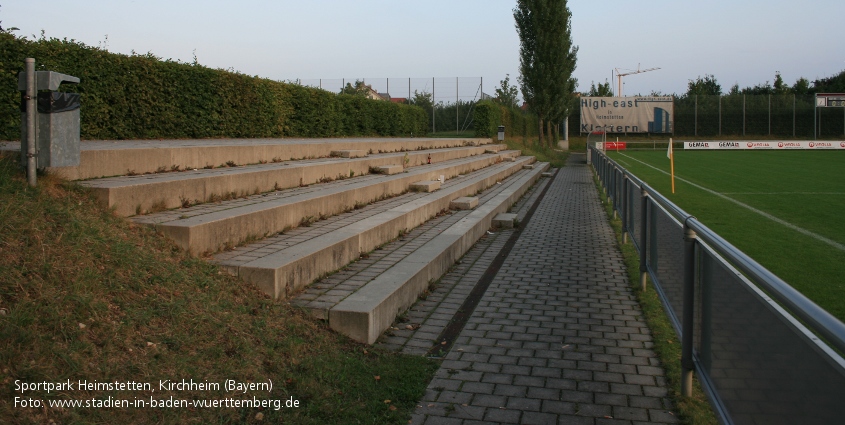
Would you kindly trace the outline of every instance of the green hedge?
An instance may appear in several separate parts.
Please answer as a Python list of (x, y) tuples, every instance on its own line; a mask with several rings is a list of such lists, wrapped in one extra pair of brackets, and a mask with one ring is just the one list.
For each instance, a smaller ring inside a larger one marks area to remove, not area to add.
[(152, 55), (127, 55), (115, 54), (71, 40), (44, 39), (33, 41), (0, 32), (0, 140), (16, 140), (20, 138), (20, 94), (17, 90), (17, 74), (23, 70), (25, 57), (36, 58), (36, 70), (49, 70), (80, 77), (80, 85), (64, 84), (62, 90), (81, 93), (81, 138), (86, 139), (219, 138), (385, 136), (425, 135), (428, 125), (425, 112), (418, 107), (337, 94), (317, 89), (189, 64), (160, 59)]
[(505, 125), (505, 135), (510, 138), (521, 137), (524, 139), (529, 138), (536, 137), (537, 133), (538, 124), (536, 116), (516, 108), (509, 108), (499, 103), (488, 100), (478, 102), (473, 117), (475, 132), (476, 137), (496, 137), (499, 125)]

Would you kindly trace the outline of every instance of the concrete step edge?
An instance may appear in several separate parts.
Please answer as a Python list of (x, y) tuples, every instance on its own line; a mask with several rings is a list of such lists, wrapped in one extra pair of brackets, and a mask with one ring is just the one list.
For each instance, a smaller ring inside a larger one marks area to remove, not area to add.
[(398, 263), (329, 310), (329, 327), (362, 343), (372, 344), (393, 322), (396, 317), (412, 305), (427, 288), (430, 282), (439, 278), (490, 228), (492, 218), (508, 209), (541, 175), (549, 165), (545, 163), (521, 177), (514, 190), (501, 193), (478, 208), (465, 218), (427, 243), (415, 252)]
[(389, 164), (404, 164), (410, 167), (478, 155), (485, 153), (485, 147), (460, 147), (404, 152), (348, 159), (330, 158), (314, 163), (304, 163), (296, 161), (209, 170), (200, 170), (177, 173), (167, 173), (128, 177), (99, 179), (80, 182), (83, 186), (89, 187), (101, 203), (108, 208), (114, 208), (116, 214), (124, 217), (157, 210), (170, 209), (209, 202), (215, 199), (223, 199), (286, 189), (306, 185), (358, 177), (368, 174), (372, 169)]
[(480, 155), (459, 160), (452, 164), (412, 169), (405, 173), (383, 177), (371, 182), (364, 182), (351, 187), (336, 186), (321, 190), (319, 194), (309, 193), (215, 211), (205, 214), (162, 222), (155, 221), (155, 217), (138, 217), (135, 221), (153, 226), (186, 250), (195, 255), (217, 251), (228, 246), (235, 246), (247, 239), (260, 238), (298, 226), (304, 217), (330, 216), (353, 209), (357, 203), (369, 203), (406, 192), (413, 182), (442, 175), (450, 178), (498, 163), (501, 159), (494, 155)]
[(522, 163), (500, 165), (493, 170), (480, 170), (478, 175), (467, 178), (459, 184), (427, 195), (421, 198), (367, 218), (353, 224), (276, 252), (229, 270), (243, 279), (253, 283), (275, 298), (285, 298), (324, 275), (339, 269), (359, 258), (362, 253), (368, 252), (396, 237), (399, 231), (415, 228), (448, 207), (452, 199), (485, 189), (521, 170)]
[(230, 161), (238, 165), (254, 164), (275, 159), (282, 161), (301, 158), (318, 158), (330, 156), (331, 151), (346, 150), (365, 150), (372, 153), (406, 151), (444, 147), (477, 146), (493, 143), (491, 139), (468, 138), (352, 138), (346, 139), (249, 139), (167, 140), (107, 141), (82, 141), (79, 166), (50, 168), (49, 171), (71, 180), (80, 180), (110, 176), (126, 175), (130, 171), (137, 174), (154, 173), (161, 169), (170, 171), (172, 167), (188, 168), (202, 168), (208, 165), (216, 166)]

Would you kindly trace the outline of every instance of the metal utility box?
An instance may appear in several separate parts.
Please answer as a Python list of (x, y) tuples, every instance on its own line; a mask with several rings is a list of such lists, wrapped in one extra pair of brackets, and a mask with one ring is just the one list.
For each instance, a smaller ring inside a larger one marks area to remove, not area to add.
[[(80, 164), (80, 107), (79, 94), (73, 93), (58, 92), (59, 86), (63, 83), (80, 83), (79, 78), (51, 71), (36, 71), (35, 75), (37, 95), (36, 134), (36, 154), (37, 168), (75, 166)], [(25, 94), (26, 90), (26, 73), (22, 71), (19, 75), (19, 89), (22, 93), (22, 100), (21, 104), (22, 120), (21, 157), (22, 163), (26, 164), (27, 142), (27, 120)]]
[(505, 126), (498, 126), (498, 141), (504, 141), (505, 137)]

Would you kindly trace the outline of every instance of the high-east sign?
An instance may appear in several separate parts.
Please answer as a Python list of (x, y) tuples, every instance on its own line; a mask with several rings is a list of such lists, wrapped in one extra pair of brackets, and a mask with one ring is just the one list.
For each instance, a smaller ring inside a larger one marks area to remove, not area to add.
[(673, 98), (669, 96), (653, 96), (651, 97), (580, 97), (581, 107), (581, 113), (580, 132), (587, 133), (598, 131), (609, 133), (673, 133)]

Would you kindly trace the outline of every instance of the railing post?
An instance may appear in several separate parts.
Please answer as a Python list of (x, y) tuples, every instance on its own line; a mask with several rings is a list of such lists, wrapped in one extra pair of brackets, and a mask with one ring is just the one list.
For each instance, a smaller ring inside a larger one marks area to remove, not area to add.
[(647, 237), (649, 216), (648, 211), (648, 196), (645, 189), (641, 187), (641, 200), (640, 198), (641, 210), (640, 239), (640, 278), (641, 288), (643, 292), (646, 291), (647, 285), (647, 255), (648, 251), (647, 244)]
[(612, 200), (613, 200), (612, 206), (613, 216), (613, 220), (618, 218), (617, 210), (618, 202), (618, 170), (614, 165), (611, 170), (612, 176), (612, 188), (613, 196)]
[(623, 180), (622, 191), (622, 200), (621, 204), (622, 208), (622, 234), (623, 244), (626, 244), (628, 241), (628, 235), (629, 231), (628, 226), (629, 214), (629, 210), (628, 206), (629, 202), (628, 194), (629, 180), (623, 172), (622, 176)]
[(688, 397), (692, 395), (692, 383), (694, 366), (693, 359), (694, 305), (694, 293), (696, 261), (695, 251), (696, 239), (696, 233), (688, 225), (688, 221), (693, 217), (688, 217), (684, 223), (684, 261), (683, 304), (682, 319), (681, 388), (682, 395)]

